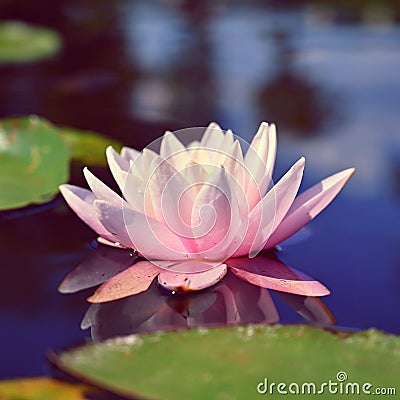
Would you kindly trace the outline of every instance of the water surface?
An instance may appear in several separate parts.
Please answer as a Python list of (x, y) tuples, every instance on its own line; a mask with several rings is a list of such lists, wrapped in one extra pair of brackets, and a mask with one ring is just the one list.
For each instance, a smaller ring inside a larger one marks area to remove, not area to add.
[[(373, 327), (400, 334), (399, 306), (400, 302), (400, 197), (400, 119), (398, 109), (400, 102), (400, 28), (396, 25), (343, 24), (319, 19), (308, 9), (271, 9), (257, 3), (213, 6), (208, 2), (196, 7), (189, 1), (181, 8), (165, 2), (100, 1), (92, 4), (80, 1), (34, 2), (6, 2), (0, 7), (2, 18), (20, 19), (55, 28), (63, 35), (65, 47), (56, 58), (35, 64), (0, 67), (0, 116), (5, 117), (36, 113), (58, 123), (101, 132), (140, 149), (166, 130), (207, 125), (212, 119), (246, 139), (250, 139), (262, 119), (278, 123), (279, 145), (275, 178), (279, 178), (302, 154), (308, 159), (302, 189), (338, 170), (353, 166), (358, 170), (338, 199), (325, 212), (309, 225), (307, 239), (286, 244), (278, 255), (282, 261), (322, 281), (333, 293), (323, 300), (336, 317), (337, 325), (356, 329)], [(94, 249), (89, 245), (96, 236), (58, 199), (49, 208), (23, 216), (1, 214), (0, 253), (3, 274), (0, 306), (2, 321), (0, 335), (1, 377), (28, 376), (46, 372), (45, 351), (79, 343), (89, 338), (89, 331), (80, 331), (80, 324), (88, 306), (85, 300), (92, 291), (67, 296), (57, 293), (57, 287), (67, 273)], [(275, 296), (282, 322), (299, 322), (303, 319), (289, 306)], [(85, 185), (77, 168), (72, 175), (74, 183)], [(110, 178), (105, 170), (95, 169), (101, 176)]]

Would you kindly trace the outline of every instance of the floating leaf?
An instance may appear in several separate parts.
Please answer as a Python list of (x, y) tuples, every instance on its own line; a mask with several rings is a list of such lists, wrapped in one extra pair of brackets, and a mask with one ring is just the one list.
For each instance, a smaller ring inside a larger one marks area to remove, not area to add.
[(0, 210), (20, 207), (32, 203), (43, 203), (49, 201), (58, 191), (58, 186), (67, 181), (69, 170), (67, 149), (60, 137), (56, 128), (47, 121), (34, 117), (1, 120), (0, 130)]
[(0, 400), (42, 400), (46, 399), (57, 400), (83, 400), (88, 398), (85, 395), (89, 390), (85, 385), (76, 385), (69, 383), (44, 377), (39, 377), (35, 378), (17, 379), (14, 380), (0, 381)]
[(44, 203), (52, 199), (58, 191), (58, 185), (68, 182), (69, 160), (76, 160), (87, 165), (96, 165), (100, 166), (107, 165), (105, 153), (105, 149), (110, 145), (119, 150), (121, 146), (117, 141), (111, 140), (104, 136), (93, 132), (76, 130), (68, 127), (57, 127), (45, 119), (34, 116), (28, 117), (5, 119), (0, 122), (0, 211), (24, 206), (33, 203)]
[(93, 132), (63, 127), (65, 128), (60, 128), (60, 133), (62, 138), (67, 145), (70, 156), (73, 160), (78, 161), (86, 165), (108, 166), (105, 153), (106, 148), (111, 145), (116, 150), (120, 151), (122, 145), (118, 142), (114, 140), (111, 140), (105, 136)]
[(0, 63), (19, 63), (35, 61), (50, 57), (57, 53), (61, 47), (61, 41), (60, 37), (56, 32), (49, 29), (33, 26), (23, 22), (15, 21), (0, 22)]
[[(400, 358), (400, 341), (398, 337), (371, 330), (353, 334), (334, 334), (314, 327), (298, 326), (244, 326), (157, 333), (146, 335), (134, 335), (89, 345), (61, 354), (55, 363), (69, 373), (102, 387), (131, 398), (162, 399), (259, 399), (258, 386), (261, 391), (265, 390), (265, 377), (270, 384), (284, 382), (288, 391), (288, 383), (297, 383), (301, 391), (302, 384), (310, 382), (316, 385), (316, 390), (325, 390), (320, 398), (332, 398), (328, 386), (320, 386), (325, 382), (333, 381), (339, 390), (340, 382), (347, 383), (357, 383), (362, 391), (362, 384), (370, 382), (371, 394), (377, 388), (395, 388), (399, 394)], [(266, 397), (274, 399), (282, 398), (275, 385), (272, 395), (268, 392)], [(311, 395), (299, 393), (296, 398), (309, 399)], [(357, 398), (363, 399), (370, 397), (362, 392)], [(340, 381), (347, 374), (347, 379)]]

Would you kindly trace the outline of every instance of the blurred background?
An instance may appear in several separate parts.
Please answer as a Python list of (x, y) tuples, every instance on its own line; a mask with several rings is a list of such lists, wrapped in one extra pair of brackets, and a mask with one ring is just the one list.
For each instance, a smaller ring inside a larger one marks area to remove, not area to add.
[[(122, 0), (58, 0), (46, 1), (0, 0), (0, 21), (18, 20), (53, 29), (61, 35), (63, 45), (57, 55), (44, 61), (0, 65), (0, 118), (36, 114), (56, 123), (99, 132), (139, 150), (167, 130), (206, 125), (212, 120), (249, 141), (262, 121), (275, 122), (278, 127), (278, 157), (274, 178), (278, 178), (302, 155), (307, 159), (303, 189), (332, 173), (354, 166), (357, 171), (340, 196), (308, 229), (308, 238), (282, 247), (280, 259), (322, 281), (333, 293), (324, 301), (337, 318), (338, 326), (358, 329), (373, 327), (400, 334), (400, 128), (400, 4), (397, 0), (297, 1), (250, 1), (186, 0), (144, 1)], [(90, 249), (89, 243), (95, 236), (58, 199), (53, 207), (23, 218), (13, 217), (0, 219), (0, 251), (2, 270), (0, 353), (8, 365), (0, 365), (0, 377), (40, 374), (45, 370), (44, 354), (46, 350), (81, 342), (87, 335), (78, 328), (85, 309), (87, 293), (68, 297), (58, 294), (56, 289), (63, 277)], [(84, 185), (80, 172), (72, 175), (75, 183)], [(299, 322), (290, 313), (282, 322)], [(97, 171), (104, 178), (107, 172)]]

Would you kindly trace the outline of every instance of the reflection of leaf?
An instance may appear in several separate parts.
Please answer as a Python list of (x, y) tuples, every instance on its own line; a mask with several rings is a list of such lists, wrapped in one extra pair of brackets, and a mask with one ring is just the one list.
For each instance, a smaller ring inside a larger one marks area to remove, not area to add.
[(86, 399), (85, 395), (88, 391), (88, 388), (82, 385), (77, 385), (39, 376), (38, 378), (29, 378), (4, 381), (0, 381), (0, 400), (42, 400), (46, 399), (57, 400), (82, 400)]
[(110, 145), (114, 147), (114, 149), (119, 151), (122, 145), (116, 141), (111, 140), (103, 135), (88, 131), (83, 131), (70, 128), (60, 128), (60, 133), (62, 138), (67, 145), (71, 158), (86, 165), (91, 165), (106, 166), (107, 164), (105, 153), (105, 149)]
[[(371, 383), (373, 389), (377, 387), (396, 387), (400, 373), (400, 338), (373, 330), (347, 335), (335, 335), (317, 328), (302, 326), (246, 326), (238, 327), (177, 331), (125, 337), (83, 347), (61, 354), (57, 362), (60, 367), (72, 374), (121, 394), (154, 399), (245, 399), (260, 398), (256, 386), (266, 378), (271, 382), (295, 382), (299, 383), (312, 382), (320, 388), (321, 383), (330, 381), (337, 382), (336, 376), (339, 371), (345, 371), (349, 377), (346, 382)], [(326, 387), (322, 398), (331, 398)], [(296, 395), (296, 398), (310, 398), (306, 395)]]
[(59, 51), (61, 44), (61, 40), (58, 34), (51, 30), (43, 28), (35, 27), (25, 23), (16, 21), (0, 22), (0, 63), (17, 63), (35, 61), (50, 57)]
[(57, 132), (56, 128), (46, 121), (35, 117), (28, 117), (15, 119), (5, 119), (0, 122), (0, 210), (20, 207), (32, 203), (41, 203), (49, 201), (58, 191), (59, 185), (66, 182), (68, 178), (68, 156), (66, 147)]

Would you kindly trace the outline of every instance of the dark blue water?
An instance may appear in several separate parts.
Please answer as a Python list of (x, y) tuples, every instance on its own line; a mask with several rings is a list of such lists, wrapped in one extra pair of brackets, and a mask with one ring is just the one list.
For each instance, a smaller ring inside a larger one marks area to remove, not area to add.
[[(63, 51), (53, 60), (27, 65), (0, 67), (0, 117), (37, 113), (57, 123), (101, 132), (137, 148), (143, 147), (166, 130), (205, 125), (212, 119), (246, 139), (250, 139), (262, 119), (277, 123), (279, 137), (278, 160), (274, 177), (278, 178), (303, 154), (307, 160), (303, 189), (334, 172), (352, 166), (358, 170), (337, 200), (309, 226), (307, 239), (283, 246), (279, 258), (290, 266), (301, 270), (322, 281), (333, 293), (323, 300), (336, 317), (337, 325), (352, 328), (376, 327), (389, 332), (400, 333), (399, 307), (400, 303), (400, 118), (399, 114), (400, 94), (400, 28), (390, 23), (339, 23), (337, 19), (323, 18), (309, 8), (277, 10), (255, 4), (245, 6), (240, 3), (227, 7), (222, 4), (185, 2), (181, 7), (155, 2), (6, 2), (0, 6), (1, 18), (16, 18), (56, 28), (62, 33), (65, 43)], [(68, 272), (94, 249), (89, 246), (95, 236), (67, 208), (61, 200), (37, 213), (0, 220), (0, 256), (2, 271), (0, 349), (0, 377), (37, 375), (47, 372), (46, 351), (82, 342), (91, 333), (79, 329), (88, 305), (85, 301), (91, 290), (73, 295), (60, 295), (56, 288)], [(282, 323), (303, 321), (292, 308), (275, 296)], [(72, 171), (72, 182), (84, 185), (78, 167)]]

